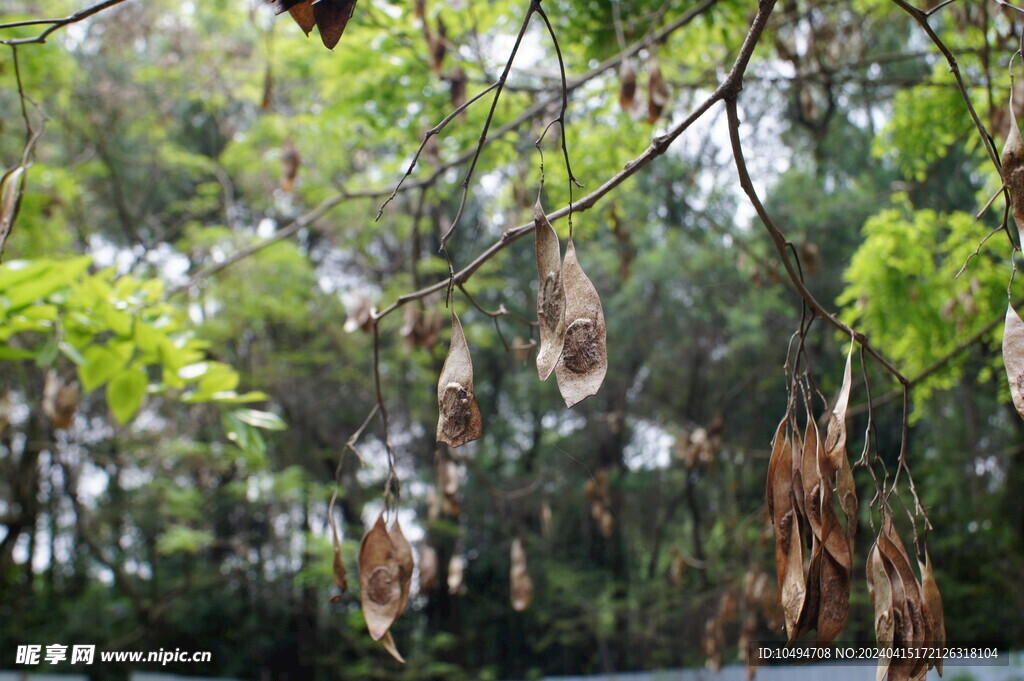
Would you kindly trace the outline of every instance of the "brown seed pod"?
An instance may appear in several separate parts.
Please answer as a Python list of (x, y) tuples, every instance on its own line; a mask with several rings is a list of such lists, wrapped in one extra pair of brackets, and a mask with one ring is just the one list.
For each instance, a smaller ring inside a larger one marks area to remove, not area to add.
[(306, 0), (289, 8), (289, 13), (302, 30), (308, 36), (316, 24), (312, 4), (312, 0)]
[(1013, 403), (1020, 415), (1024, 418), (1024, 322), (1010, 303), (1007, 309), (1002, 344), (1003, 357)]
[(542, 381), (547, 380), (554, 369), (562, 353), (565, 337), (565, 297), (562, 282), (562, 263), (558, 236), (544, 214), (543, 209), (538, 201), (534, 208), (536, 243), (536, 256), (539, 283), (538, 287), (537, 310), (540, 338), (540, 346), (536, 360), (538, 375)]
[(619, 73), (620, 80), (619, 97), (619, 102), (624, 112), (631, 114), (634, 112), (636, 89), (637, 91), (637, 77), (636, 72), (630, 60), (626, 59), (621, 62)]
[(511, 601), (514, 611), (523, 611), (531, 604), (533, 593), (533, 584), (527, 570), (526, 555), (520, 540), (516, 537), (511, 546), (511, 564), (510, 573)]
[(843, 383), (830, 416), (824, 450), (827, 469), (821, 472), (829, 479), (833, 473), (841, 468), (843, 464), (843, 460), (847, 458), (846, 449), (847, 434), (846, 429), (846, 420), (849, 401), (852, 385), (852, 354), (854, 346), (852, 339), (845, 367)]
[(1013, 93), (1011, 89), (1009, 112), (1009, 128), (1001, 159), (1003, 181), (1010, 195), (1013, 216), (1018, 228), (1018, 240), (1021, 226), (1024, 221), (1024, 145), (1013, 107)]
[(401, 595), (397, 616), (401, 616), (407, 605), (410, 593), (411, 581), (414, 569), (414, 561), (412, 549), (402, 530), (397, 517), (388, 534), (395, 548), (395, 558), (400, 570), (399, 572)]
[(348, 586), (347, 579), (347, 571), (343, 562), (341, 552), (341, 543), (338, 535), (336, 523), (332, 515), (331, 520), (333, 551), (333, 558), (332, 569), (334, 582), (338, 589), (343, 593), (347, 590)]
[(316, 0), (313, 4), (313, 11), (323, 44), (329, 49), (333, 49), (339, 41), (353, 13), (357, 0)]
[[(895, 619), (892, 589), (877, 540), (869, 551), (866, 568), (868, 589), (874, 611), (874, 624), (877, 644), (882, 650), (889, 650), (893, 646), (895, 635)], [(880, 681), (886, 674), (892, 660), (888, 655), (879, 657), (876, 675), (876, 681)]]
[(289, 193), (293, 191), (301, 163), (301, 156), (297, 148), (294, 143), (290, 138), (286, 138), (282, 146), (281, 160), (282, 164), (282, 172), (281, 187), (284, 192)]
[(578, 263), (574, 244), (570, 239), (562, 269), (562, 282), (565, 299), (565, 338), (562, 352), (555, 369), (558, 386), (568, 408), (588, 397), (596, 394), (603, 382), (607, 369), (606, 327), (600, 298), (595, 288)]
[(798, 624), (804, 608), (807, 591), (804, 572), (803, 547), (798, 524), (795, 521), (795, 514), (791, 511), (787, 518), (790, 526), (787, 532), (789, 536), (789, 545), (787, 553), (787, 561), (781, 593), (781, 599), (784, 612), (787, 634), (790, 641), (796, 638)]
[(647, 120), (650, 125), (656, 123), (661, 116), (664, 108), (667, 104), (671, 96), (657, 61), (653, 56), (649, 61), (648, 69), (649, 73), (648, 94), (648, 113)]
[(379, 642), (399, 615), (402, 604), (402, 583), (401, 566), (396, 548), (386, 528), (383, 513), (374, 525), (362, 538), (359, 556), (359, 572), (362, 608), (371, 637)]
[(44, 383), (42, 404), (43, 410), (55, 430), (65, 429), (69, 428), (74, 419), (79, 397), (79, 388), (76, 380), (66, 385), (54, 370), (47, 372)]
[(482, 425), (480, 413), (473, 390), (473, 371), (472, 360), (461, 324), (453, 310), (452, 317), (452, 335), (450, 347), (438, 383), (438, 395), (439, 417), (436, 434), (437, 441), (456, 447), (477, 439), (482, 435)]
[(842, 565), (827, 550), (822, 552), (820, 575), (820, 602), (817, 621), (817, 642), (826, 643), (834, 641), (846, 624), (849, 612), (851, 579), (850, 570)]
[[(918, 560), (921, 576), (921, 583), (925, 616), (931, 632), (927, 646), (944, 647), (946, 640), (943, 605), (941, 595), (935, 580), (930, 557), (926, 550), (924, 563)], [(936, 666), (941, 677), (943, 670), (943, 660), (942, 656), (937, 656), (929, 662), (929, 667)]]
[(438, 580), (438, 557), (436, 551), (428, 544), (422, 544), (419, 548), (419, 589), (420, 593), (429, 593), (437, 588)]

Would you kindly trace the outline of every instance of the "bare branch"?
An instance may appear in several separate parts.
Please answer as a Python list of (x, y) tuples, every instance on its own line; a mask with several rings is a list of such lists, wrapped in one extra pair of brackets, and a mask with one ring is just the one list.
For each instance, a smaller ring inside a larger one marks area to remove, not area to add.
[(57, 30), (67, 25), (79, 22), (102, 11), (121, 3), (126, 0), (106, 0), (62, 19), (47, 19), (12, 22), (0, 24), (0, 30), (24, 26), (50, 24), (43, 32), (33, 38), (20, 38), (0, 40), (0, 44), (17, 45), (35, 43), (45, 43), (48, 36)]

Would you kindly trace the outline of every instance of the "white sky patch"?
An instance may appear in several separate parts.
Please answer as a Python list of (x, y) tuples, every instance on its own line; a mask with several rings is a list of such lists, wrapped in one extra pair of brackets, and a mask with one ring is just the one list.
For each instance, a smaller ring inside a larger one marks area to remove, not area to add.
[(671, 455), (676, 439), (656, 423), (644, 420), (638, 420), (633, 425), (634, 434), (631, 443), (624, 449), (624, 459), (627, 466), (630, 470), (650, 470), (666, 468), (671, 464)]

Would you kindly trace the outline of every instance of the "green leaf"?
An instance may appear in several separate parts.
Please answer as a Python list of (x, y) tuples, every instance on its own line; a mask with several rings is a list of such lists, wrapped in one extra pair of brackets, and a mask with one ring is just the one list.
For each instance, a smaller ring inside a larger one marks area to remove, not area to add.
[(222, 425), (227, 439), (235, 444), (244, 451), (259, 458), (265, 457), (266, 449), (265, 442), (259, 430), (237, 418), (233, 412), (223, 414)]
[(287, 429), (287, 424), (278, 415), (271, 412), (251, 409), (237, 409), (231, 413), (239, 420), (254, 427), (266, 430), (280, 431)]
[(9, 360), (15, 360), (30, 359), (36, 357), (36, 354), (32, 351), (15, 348), (4, 345), (0, 345), (0, 360), (8, 361)]
[(69, 343), (64, 341), (62, 341), (57, 344), (60, 352), (70, 359), (76, 366), (83, 366), (89, 362), (79, 351), (79, 350)]
[(39, 367), (47, 367), (52, 365), (56, 359), (58, 351), (58, 346), (56, 340), (51, 338), (38, 352), (36, 356), (36, 362)]
[(79, 378), (86, 393), (101, 386), (125, 366), (126, 360), (118, 354), (103, 346), (91, 346), (84, 351), (85, 364), (78, 367)]
[(118, 421), (123, 424), (132, 418), (141, 405), (145, 394), (148, 381), (147, 375), (143, 369), (136, 367), (122, 371), (112, 378), (107, 387), (107, 397), (108, 405)]

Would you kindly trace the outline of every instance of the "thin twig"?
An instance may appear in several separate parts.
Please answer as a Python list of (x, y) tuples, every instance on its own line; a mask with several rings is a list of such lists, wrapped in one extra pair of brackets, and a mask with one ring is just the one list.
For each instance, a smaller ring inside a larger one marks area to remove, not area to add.
[(67, 25), (81, 21), (91, 16), (118, 4), (126, 0), (106, 0), (62, 19), (51, 19), (29, 20), (0, 24), (0, 30), (24, 26), (51, 24), (50, 26), (37, 36), (30, 38), (21, 38), (0, 40), (0, 44), (15, 45), (34, 43), (45, 43), (47, 37), (55, 31)]

